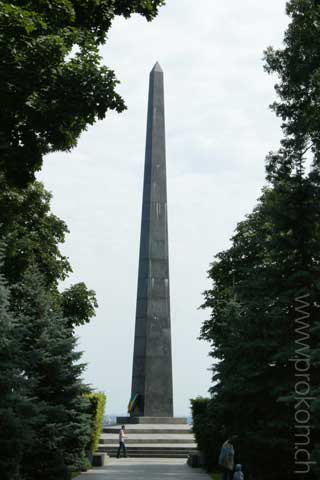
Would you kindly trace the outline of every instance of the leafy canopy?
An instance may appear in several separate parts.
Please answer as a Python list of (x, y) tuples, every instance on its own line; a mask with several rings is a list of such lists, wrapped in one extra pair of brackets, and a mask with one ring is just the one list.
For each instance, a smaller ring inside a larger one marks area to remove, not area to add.
[[(268, 49), (265, 56), (267, 71), (278, 75), (279, 83), (275, 86), (278, 97), (272, 108), (283, 121), (283, 136), (280, 149), (268, 155), (266, 165), (268, 186), (264, 190), (254, 211), (238, 224), (230, 249), (218, 254), (209, 271), (213, 287), (205, 293), (204, 308), (210, 308), (211, 317), (202, 324), (201, 337), (211, 343), (211, 355), (214, 359), (211, 392), (213, 396), (205, 414), (212, 433), (208, 433), (207, 445), (215, 445), (215, 437), (237, 433), (240, 438), (236, 450), (250, 477), (265, 480), (291, 480), (297, 466), (294, 462), (296, 432), (294, 420), (297, 400), (294, 364), (290, 359), (295, 358), (300, 336), (306, 335), (302, 341), (310, 360), (308, 396), (318, 399), (320, 374), (320, 311), (319, 307), (320, 285), (320, 160), (320, 52), (320, 4), (312, 0), (292, 0), (287, 3), (287, 12), (291, 20), (285, 35), (284, 47), (278, 50)], [(312, 462), (319, 460), (320, 402), (316, 400), (311, 407), (310, 433), (306, 435)], [(299, 332), (296, 318), (305, 314), (304, 330)], [(307, 479), (318, 478), (320, 467), (316, 466)], [(297, 311), (301, 297), (307, 299), (302, 312)]]
[(97, 119), (102, 119), (108, 110), (122, 111), (125, 107), (123, 99), (114, 91), (118, 82), (113, 71), (102, 64), (98, 48), (105, 41), (113, 20), (118, 15), (127, 18), (136, 13), (142, 15), (150, 22), (156, 15), (164, 0), (29, 0), (13, 0), (10, 3), (0, 0), (0, 101), (1, 105), (0, 120), (0, 169), (6, 172), (7, 180), (22, 185), (34, 178), (34, 173), (41, 168), (43, 155), (59, 150), (66, 151), (75, 146), (82, 131)]

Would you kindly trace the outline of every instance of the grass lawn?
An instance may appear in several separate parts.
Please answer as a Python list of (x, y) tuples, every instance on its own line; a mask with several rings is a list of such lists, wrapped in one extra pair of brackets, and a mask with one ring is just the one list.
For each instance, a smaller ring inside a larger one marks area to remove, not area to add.
[(80, 475), (80, 472), (73, 472), (72, 471), (71, 476), (72, 479)]
[(213, 480), (220, 480), (221, 478), (221, 474), (219, 473), (212, 473), (211, 475)]

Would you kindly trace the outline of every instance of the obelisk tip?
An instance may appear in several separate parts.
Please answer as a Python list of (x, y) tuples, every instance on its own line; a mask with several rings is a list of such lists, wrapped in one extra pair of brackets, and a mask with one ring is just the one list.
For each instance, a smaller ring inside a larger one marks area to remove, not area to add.
[(163, 73), (163, 71), (159, 63), (157, 62), (156, 62), (152, 70), (150, 71), (153, 72), (159, 72)]

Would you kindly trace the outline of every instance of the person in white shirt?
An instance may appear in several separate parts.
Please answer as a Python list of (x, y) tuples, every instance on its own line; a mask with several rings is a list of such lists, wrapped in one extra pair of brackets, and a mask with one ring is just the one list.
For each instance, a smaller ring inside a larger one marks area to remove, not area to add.
[(127, 455), (125, 443), (125, 438), (127, 438), (125, 434), (125, 425), (122, 425), (120, 430), (119, 433), (119, 445), (117, 454), (117, 458), (121, 458), (120, 457), (121, 450), (123, 450), (124, 456), (126, 459)]

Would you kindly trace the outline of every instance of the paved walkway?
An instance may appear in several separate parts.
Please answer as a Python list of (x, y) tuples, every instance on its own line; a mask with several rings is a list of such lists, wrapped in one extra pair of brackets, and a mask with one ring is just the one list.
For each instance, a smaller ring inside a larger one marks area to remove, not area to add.
[(76, 480), (209, 480), (210, 476), (205, 473), (202, 469), (193, 469), (188, 466), (185, 459), (137, 459), (139, 458), (117, 459), (111, 458), (105, 467), (96, 468), (80, 475)]

